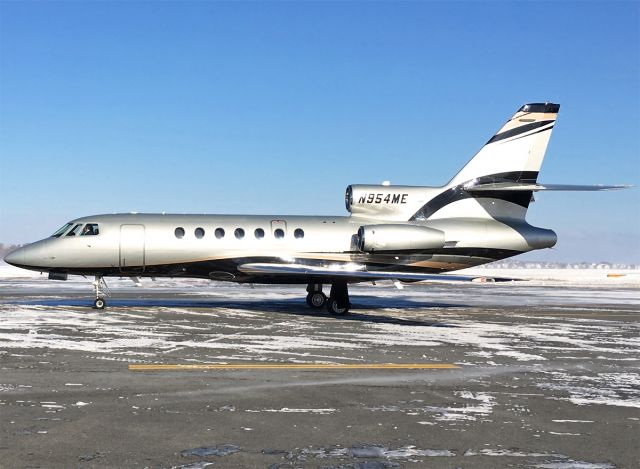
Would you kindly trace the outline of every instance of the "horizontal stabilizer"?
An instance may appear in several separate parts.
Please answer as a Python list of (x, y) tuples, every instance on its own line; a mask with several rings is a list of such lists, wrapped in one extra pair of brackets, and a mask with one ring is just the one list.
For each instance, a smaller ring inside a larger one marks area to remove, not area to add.
[[(346, 267), (335, 267), (331, 268), (327, 267), (303, 265), (299, 264), (284, 264), (253, 263), (240, 265), (237, 269), (244, 273), (256, 275), (272, 275), (313, 276), (330, 278), (341, 277), (346, 277), (353, 280), (363, 281), (370, 280), (381, 280), (385, 279), (405, 281), (445, 281), (468, 282), (474, 281), (478, 276), (445, 275), (404, 272), (374, 271), (364, 270), (364, 266), (353, 265)], [(493, 278), (494, 281), (509, 281), (518, 279), (502, 278)]]
[(632, 187), (631, 185), (578, 185), (556, 184), (526, 183), (510, 182), (504, 182), (500, 183), (490, 183), (464, 187), (464, 191), (471, 192), (494, 191), (579, 191), (594, 191), (615, 190), (624, 189)]

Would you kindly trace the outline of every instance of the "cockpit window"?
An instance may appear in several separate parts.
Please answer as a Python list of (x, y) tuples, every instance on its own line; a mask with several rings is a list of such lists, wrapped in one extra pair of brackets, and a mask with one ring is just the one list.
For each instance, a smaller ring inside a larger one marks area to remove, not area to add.
[(51, 237), (55, 237), (57, 238), (64, 234), (67, 230), (68, 228), (72, 226), (72, 223), (66, 223), (65, 225), (58, 230), (53, 234), (52, 233)]
[(92, 223), (87, 223), (82, 230), (81, 234), (82, 236), (91, 235), (98, 235), (99, 233), (99, 229), (98, 224)]
[(82, 224), (77, 224), (65, 235), (68, 236), (76, 236), (80, 231)]

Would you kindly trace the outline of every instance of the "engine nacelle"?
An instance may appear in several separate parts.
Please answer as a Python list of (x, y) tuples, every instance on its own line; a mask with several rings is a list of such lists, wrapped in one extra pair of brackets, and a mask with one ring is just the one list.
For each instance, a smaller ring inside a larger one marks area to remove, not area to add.
[(380, 185), (349, 185), (345, 193), (345, 202), (346, 208), (353, 216), (365, 218), (372, 218), (390, 220), (406, 220), (429, 199), (431, 189), (423, 187)]
[(406, 204), (409, 196), (407, 187), (399, 186), (371, 185), (351, 185), (347, 187), (345, 194), (345, 203), (347, 211), (351, 213), (356, 209), (365, 204), (389, 205), (393, 205), (397, 206)]
[(379, 225), (369, 225), (361, 226), (358, 231), (358, 248), (364, 252), (394, 251), (413, 250), (425, 250), (442, 248), (445, 243), (445, 235), (443, 231), (416, 225), (383, 224)]

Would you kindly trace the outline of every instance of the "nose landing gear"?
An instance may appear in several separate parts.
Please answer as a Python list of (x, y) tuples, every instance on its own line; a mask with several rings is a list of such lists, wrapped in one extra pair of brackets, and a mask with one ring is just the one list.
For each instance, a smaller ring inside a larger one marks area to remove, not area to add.
[(103, 277), (101, 276), (95, 276), (95, 281), (93, 282), (95, 294), (95, 299), (93, 303), (93, 309), (104, 309), (106, 306), (106, 302), (105, 297), (110, 296), (110, 291)]

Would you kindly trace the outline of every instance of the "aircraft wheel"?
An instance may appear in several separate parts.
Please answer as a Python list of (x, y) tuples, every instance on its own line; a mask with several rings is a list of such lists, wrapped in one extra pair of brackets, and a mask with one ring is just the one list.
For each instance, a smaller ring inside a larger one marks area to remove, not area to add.
[(312, 292), (307, 295), (306, 300), (309, 307), (316, 309), (322, 308), (326, 304), (327, 298), (325, 294), (321, 292)]
[(339, 316), (348, 314), (350, 305), (349, 302), (345, 305), (340, 306), (338, 300), (330, 297), (327, 303), (327, 310), (330, 314)]
[(104, 309), (106, 305), (106, 301), (102, 298), (97, 298), (94, 302), (93, 304), (95, 309)]

